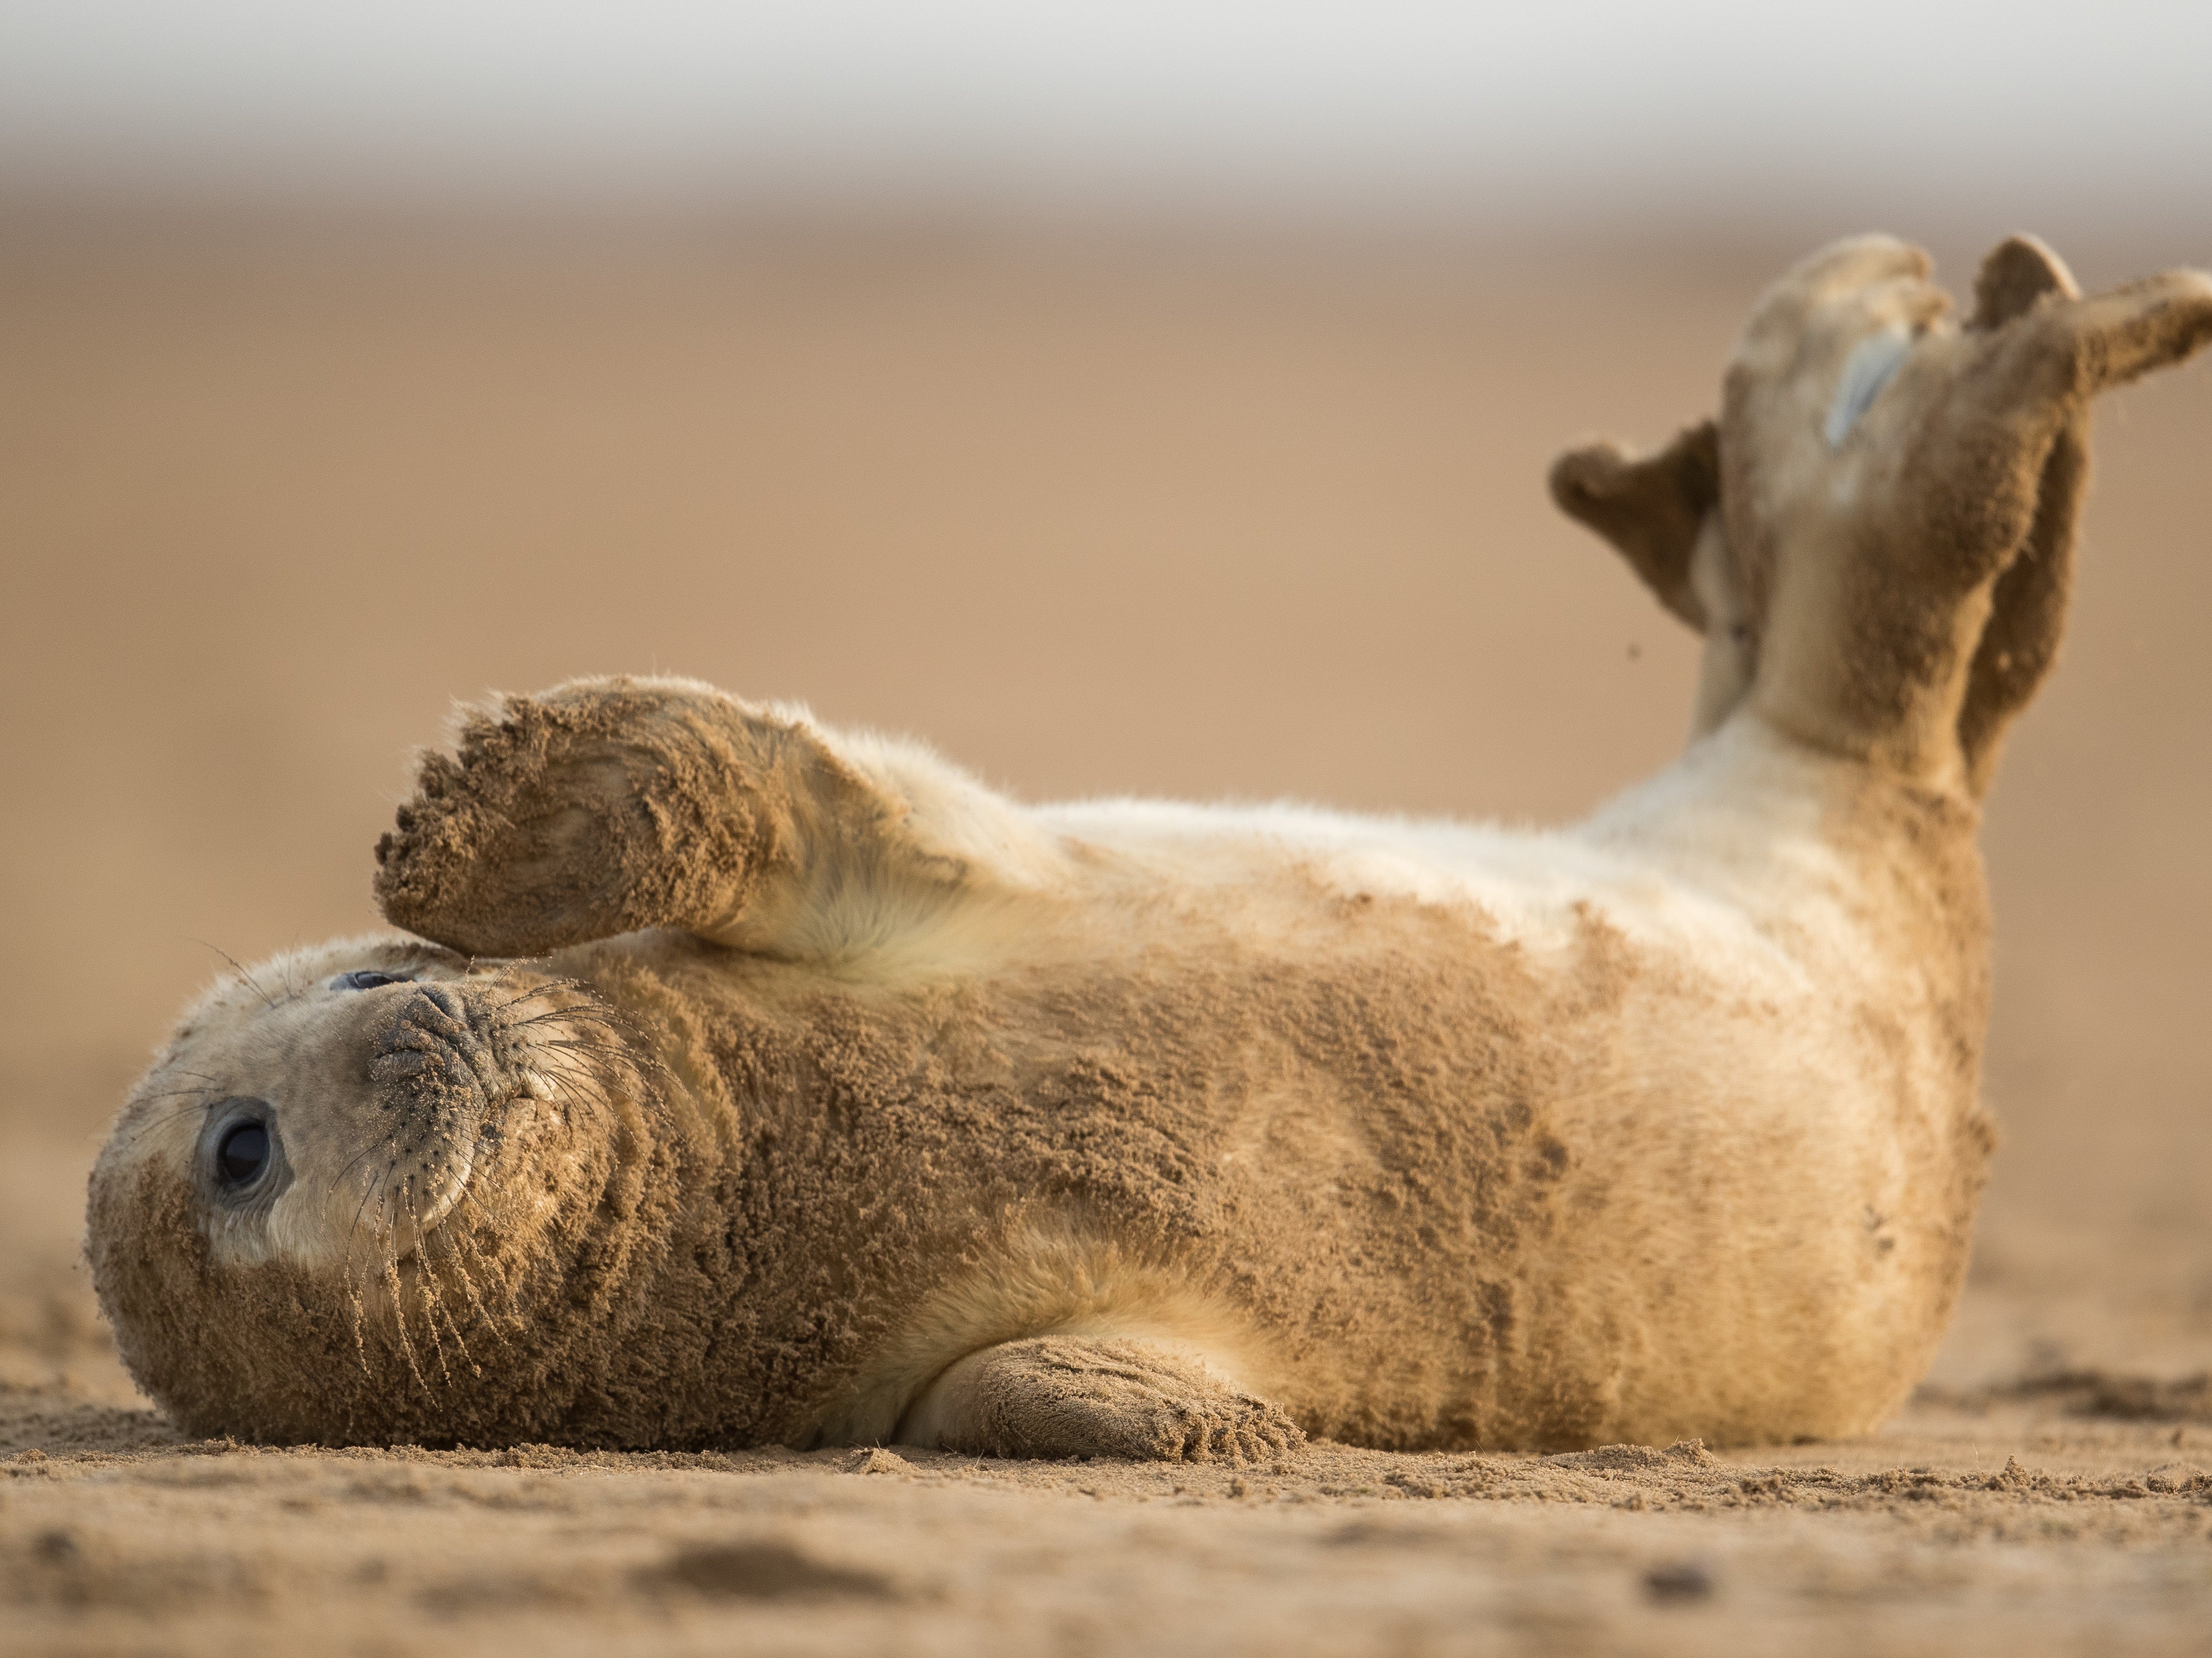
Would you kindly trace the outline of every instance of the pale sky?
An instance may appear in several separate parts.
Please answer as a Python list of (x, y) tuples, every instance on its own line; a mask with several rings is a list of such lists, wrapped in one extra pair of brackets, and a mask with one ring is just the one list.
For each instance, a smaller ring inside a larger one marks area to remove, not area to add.
[(0, 0), (0, 178), (91, 173), (131, 180), (338, 185), (597, 196), (767, 190), (978, 190), (1060, 200), (1121, 197), (1390, 204), (1510, 201), (1559, 192), (1785, 202), (1800, 194), (1998, 198), (1998, 208), (2167, 202), (2202, 223), (2212, 195), (2212, 0), (2106, 0), (2100, 4), (1695, 0), (1517, 6), (1396, 0)]

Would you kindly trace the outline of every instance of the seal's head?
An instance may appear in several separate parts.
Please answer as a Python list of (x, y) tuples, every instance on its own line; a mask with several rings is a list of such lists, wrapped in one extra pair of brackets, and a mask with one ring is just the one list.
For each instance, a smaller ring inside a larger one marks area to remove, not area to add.
[(571, 1401), (545, 1381), (592, 1322), (609, 1218), (650, 1155), (651, 1064), (626, 1021), (588, 984), (538, 963), (475, 963), (418, 941), (389, 937), (326, 945), (226, 979), (195, 1005), (126, 1102), (91, 1179), (88, 1249), (98, 1290), (133, 1375), (191, 1430), (265, 1441), (393, 1436), (459, 1441), (529, 1436)]

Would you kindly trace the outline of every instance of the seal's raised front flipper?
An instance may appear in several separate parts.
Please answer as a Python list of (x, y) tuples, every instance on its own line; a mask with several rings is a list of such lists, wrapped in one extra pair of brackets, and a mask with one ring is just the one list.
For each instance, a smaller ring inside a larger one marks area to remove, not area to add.
[(849, 954), (890, 940), (950, 896), (981, 886), (1017, 888), (1034, 881), (1052, 856), (1012, 806), (919, 747), (882, 739), (831, 737), (800, 710), (748, 705), (701, 683), (680, 680), (614, 677), (573, 681), (537, 696), (509, 696), (464, 718), (455, 753), (424, 756), (416, 790), (376, 849), (375, 899), (392, 923), (474, 955), (525, 956), (639, 929), (678, 927), (732, 947), (799, 959)]
[(1304, 1442), (1304, 1433), (1279, 1408), (1237, 1387), (1203, 1362), (1164, 1344), (1132, 1339), (1052, 1336), (1007, 1342), (970, 1355), (949, 1368), (908, 1415), (898, 1433), (899, 1442), (981, 1454), (1012, 1457), (1117, 1456), (1134, 1460), (1250, 1462), (1292, 1448)]

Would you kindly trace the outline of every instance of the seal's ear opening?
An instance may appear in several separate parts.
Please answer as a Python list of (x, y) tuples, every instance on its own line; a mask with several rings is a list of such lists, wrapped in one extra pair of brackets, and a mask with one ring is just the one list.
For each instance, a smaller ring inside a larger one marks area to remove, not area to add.
[(1550, 492), (1561, 509), (1612, 543), (1668, 610), (1702, 634), (1710, 619), (1691, 582), (1692, 556), (1705, 520), (1719, 506), (1720, 477), (1717, 426), (1709, 419), (1686, 430), (1662, 450), (1632, 458), (1618, 444), (1607, 440), (1565, 453), (1555, 462), (1549, 474)]

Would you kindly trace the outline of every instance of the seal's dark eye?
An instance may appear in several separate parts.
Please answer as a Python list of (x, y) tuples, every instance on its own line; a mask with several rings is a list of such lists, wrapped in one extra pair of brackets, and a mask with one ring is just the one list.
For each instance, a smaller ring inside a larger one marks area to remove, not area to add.
[(217, 1149), (216, 1161), (226, 1184), (240, 1188), (256, 1180), (269, 1161), (270, 1142), (266, 1128), (259, 1123), (244, 1122), (227, 1131)]
[(370, 970), (360, 970), (340, 975), (331, 982), (331, 988), (335, 991), (362, 991), (403, 982), (410, 982), (405, 977)]

